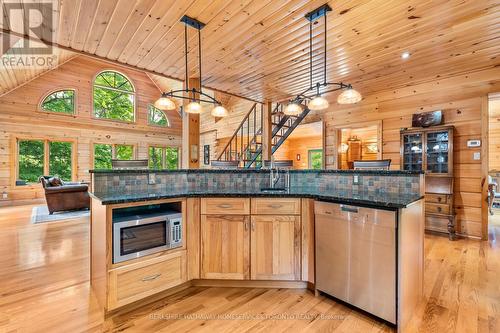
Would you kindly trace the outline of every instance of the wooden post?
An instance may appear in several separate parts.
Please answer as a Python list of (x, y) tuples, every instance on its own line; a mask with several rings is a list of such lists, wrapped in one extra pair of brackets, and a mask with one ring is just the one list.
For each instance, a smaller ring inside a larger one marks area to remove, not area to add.
[(272, 102), (268, 102), (264, 104), (262, 120), (263, 124), (262, 125), (262, 161), (270, 160), (272, 155)]
[[(182, 145), (181, 164), (183, 169), (190, 169), (199, 168), (200, 150), (200, 129), (199, 114), (192, 114), (183, 112), (182, 117)], [(200, 82), (199, 78), (189, 78), (189, 89), (196, 88), (198, 91), (200, 88)], [(185, 107), (191, 102), (188, 100), (184, 100), (183, 106)]]

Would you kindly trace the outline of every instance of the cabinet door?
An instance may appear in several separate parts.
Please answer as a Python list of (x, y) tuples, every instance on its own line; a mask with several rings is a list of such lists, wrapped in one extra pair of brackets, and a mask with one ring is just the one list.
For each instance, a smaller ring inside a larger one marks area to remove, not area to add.
[(422, 133), (409, 133), (402, 135), (402, 164), (403, 170), (414, 171), (423, 171), (423, 137)]
[(426, 172), (433, 174), (451, 174), (450, 166), (452, 162), (451, 159), (452, 157), (450, 153), (452, 148), (450, 143), (452, 134), (447, 130), (431, 132), (426, 133)]
[(241, 280), (249, 278), (249, 217), (241, 215), (202, 215), (201, 224), (201, 278), (208, 279), (232, 279)]
[(301, 239), (300, 226), (300, 216), (295, 216), (252, 215), (251, 228), (251, 278), (257, 280), (300, 280), (300, 243)]

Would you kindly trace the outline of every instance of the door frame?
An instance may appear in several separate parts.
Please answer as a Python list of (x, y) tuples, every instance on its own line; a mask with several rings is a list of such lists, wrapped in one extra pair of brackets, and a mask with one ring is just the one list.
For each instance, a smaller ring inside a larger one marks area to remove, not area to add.
[(382, 159), (383, 153), (383, 142), (382, 138), (383, 132), (383, 124), (382, 120), (377, 120), (375, 121), (371, 121), (361, 122), (354, 124), (350, 124), (338, 125), (334, 126), (334, 137), (335, 141), (334, 146), (334, 169), (338, 169), (341, 165), (341, 157), (340, 150), (341, 152), (342, 132), (343, 129), (357, 129), (361, 128), (377, 126), (377, 159)]

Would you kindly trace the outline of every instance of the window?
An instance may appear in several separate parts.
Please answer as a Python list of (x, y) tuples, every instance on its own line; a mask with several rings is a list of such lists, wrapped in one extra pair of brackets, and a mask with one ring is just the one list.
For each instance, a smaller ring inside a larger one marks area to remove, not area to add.
[(94, 144), (94, 169), (112, 169), (111, 159), (130, 160), (134, 159), (135, 155), (135, 150), (133, 145), (115, 144)]
[(104, 71), (97, 76), (94, 82), (93, 95), (94, 113), (94, 117), (102, 119), (119, 120), (117, 121), (133, 122), (135, 118), (135, 95), (134, 88), (129, 80), (123, 75), (117, 72), (111, 71)]
[(157, 108), (154, 105), (150, 104), (148, 106), (148, 124), (151, 125), (164, 127), (168, 127), (170, 126), (169, 121), (165, 113), (161, 110)]
[(176, 147), (167, 147), (149, 146), (149, 165), (150, 169), (170, 169), (168, 170), (178, 169), (179, 163), (179, 149)]
[[(59, 176), (62, 180), (71, 181), (73, 177), (73, 142), (65, 141), (35, 140), (27, 139), (29, 140), (20, 139), (18, 142), (18, 154), (17, 185), (25, 185), (31, 183), (37, 183), (40, 176), (45, 175)], [(46, 155), (49, 158), (46, 160)]]
[(323, 150), (321, 149), (313, 149), (308, 151), (308, 164), (309, 169), (322, 169), (323, 163)]
[(38, 178), (44, 174), (44, 142), (40, 140), (20, 140), (18, 143), (18, 180), (23, 181), (27, 183), (34, 183), (38, 182)]
[(51, 93), (45, 97), (41, 103), (41, 107), (42, 111), (52, 112), (66, 114), (75, 114), (75, 91), (70, 89), (66, 90), (59, 90)]

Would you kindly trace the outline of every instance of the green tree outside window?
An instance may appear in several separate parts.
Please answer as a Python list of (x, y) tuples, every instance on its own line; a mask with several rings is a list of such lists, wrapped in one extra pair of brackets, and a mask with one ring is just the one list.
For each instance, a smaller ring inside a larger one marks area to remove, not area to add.
[(18, 179), (24, 181), (28, 183), (34, 183), (38, 182), (39, 177), (44, 174), (44, 141), (40, 140), (20, 140), (18, 143), (19, 154), (18, 157)]
[(131, 145), (116, 145), (115, 148), (115, 158), (119, 160), (132, 160), (133, 158), (134, 147)]
[(94, 81), (93, 95), (94, 99), (94, 115), (96, 118), (116, 120), (129, 122), (133, 122), (135, 117), (134, 113), (135, 105), (135, 93), (131, 82), (122, 74), (112, 71), (106, 71), (99, 74)]
[(148, 124), (151, 125), (157, 126), (166, 127), (170, 126), (169, 121), (165, 113), (161, 110), (150, 104), (148, 106)]
[(112, 145), (108, 144), (95, 144), (94, 147), (94, 168), (97, 169), (111, 169), (112, 167), (111, 163), (112, 157)]
[(59, 176), (63, 180), (68, 181), (72, 181), (72, 146), (73, 146), (71, 142), (62, 142), (51, 141), (49, 144), (49, 174)]
[(60, 113), (67, 114), (75, 114), (75, 90), (60, 90), (52, 93), (45, 97), (41, 104), (41, 108), (43, 111)]
[(178, 169), (179, 161), (179, 152), (177, 147), (157, 147), (151, 146), (153, 147), (149, 147), (149, 168), (158, 170), (161, 169), (167, 169), (171, 170)]
[(309, 168), (312, 169), (322, 169), (323, 161), (323, 150), (321, 149), (314, 149), (308, 151), (308, 156)]

